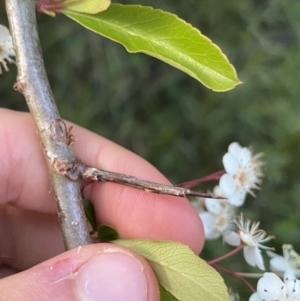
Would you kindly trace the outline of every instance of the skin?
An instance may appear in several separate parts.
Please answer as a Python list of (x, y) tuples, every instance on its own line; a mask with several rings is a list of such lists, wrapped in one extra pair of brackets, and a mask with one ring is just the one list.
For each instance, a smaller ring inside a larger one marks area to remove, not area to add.
[[(55, 202), (52, 194), (46, 166), (33, 122), (29, 114), (0, 109), (0, 256), (0, 276), (5, 277), (0, 280), (0, 300), (35, 300), (34, 296), (39, 296), (38, 300), (84, 300), (76, 287), (79, 277), (75, 276), (98, 254), (106, 256), (101, 262), (105, 265), (108, 259), (107, 253), (112, 253), (120, 257), (120, 266), (124, 257), (131, 265), (131, 259), (139, 265), (145, 278), (146, 287), (143, 300), (152, 301), (159, 300), (158, 285), (154, 275), (147, 262), (139, 255), (123, 247), (110, 244), (96, 244), (65, 252), (60, 227), (56, 214)], [(98, 223), (107, 223), (116, 228), (122, 238), (137, 238), (178, 241), (189, 246), (196, 254), (200, 253), (204, 243), (203, 227), (198, 215), (187, 199), (153, 194), (120, 185), (110, 183), (102, 184), (94, 183), (85, 188), (85, 197), (93, 202)], [(72, 132), (77, 140), (73, 146), (74, 152), (82, 161), (99, 168), (122, 173), (165, 184), (171, 184), (156, 168), (135, 154), (108, 140), (74, 124)], [(12, 274), (17, 271), (22, 273)]]

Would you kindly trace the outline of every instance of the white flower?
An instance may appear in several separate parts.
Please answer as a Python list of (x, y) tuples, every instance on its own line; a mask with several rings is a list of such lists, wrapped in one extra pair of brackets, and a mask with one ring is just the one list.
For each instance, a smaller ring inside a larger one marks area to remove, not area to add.
[(287, 279), (283, 282), (276, 274), (272, 273), (264, 273), (264, 275), (258, 282), (257, 288), (257, 292), (251, 295), (249, 301), (300, 301), (300, 281), (295, 279)]
[(240, 237), (245, 245), (243, 249), (245, 259), (248, 264), (255, 267), (256, 265), (260, 270), (265, 270), (263, 259), (260, 249), (264, 249), (269, 250), (273, 248), (262, 245), (264, 243), (274, 238), (273, 236), (266, 236), (266, 232), (264, 230), (258, 229), (260, 222), (253, 222), (252, 225), (250, 220), (244, 220), (242, 213), (238, 218), (235, 219), (235, 222), (239, 230)]
[[(226, 242), (226, 236), (223, 235), (231, 232), (235, 229), (235, 225), (233, 221), (234, 210), (232, 206), (228, 202), (227, 200), (223, 199), (217, 199), (206, 198), (204, 201), (206, 211), (199, 212), (199, 215), (202, 221), (204, 228), (205, 235), (206, 239), (216, 239), (222, 236)], [(221, 196), (223, 196), (223, 194), (219, 187), (220, 186), (216, 186), (213, 191), (214, 194)]]
[(5, 26), (1, 25), (0, 26), (0, 74), (2, 74), (2, 72), (1, 63), (3, 66), (5, 71), (8, 71), (7, 62), (11, 63), (15, 63), (14, 59), (10, 58), (13, 56), (15, 56), (15, 53), (13, 49), (12, 40), (11, 36), (8, 29)]
[(245, 203), (246, 194), (249, 193), (254, 196), (253, 189), (259, 189), (259, 185), (261, 184), (261, 179), (263, 175), (261, 168), (264, 163), (258, 159), (263, 155), (259, 154), (253, 156), (250, 150), (246, 147), (242, 148), (237, 142), (234, 142), (229, 145), (228, 152), (224, 155), (223, 160), (224, 167), (227, 173), (221, 177), (219, 185), (221, 189), (224, 193), (231, 205), (236, 206), (241, 206)]
[(266, 252), (271, 258), (270, 263), (270, 267), (271, 271), (284, 278), (299, 278), (300, 276), (300, 255), (294, 250), (292, 245), (286, 244), (285, 243), (282, 247), (283, 251), (283, 256), (278, 255), (270, 251)]

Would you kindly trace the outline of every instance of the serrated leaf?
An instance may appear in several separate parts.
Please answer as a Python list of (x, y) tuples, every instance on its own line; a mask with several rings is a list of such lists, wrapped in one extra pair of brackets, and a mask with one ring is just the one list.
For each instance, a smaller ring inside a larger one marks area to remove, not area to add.
[(88, 220), (94, 231), (97, 231), (97, 227), (95, 214), (93, 204), (88, 200), (84, 199), (83, 201), (83, 205), (86, 217)]
[(107, 224), (103, 224), (99, 226), (98, 225), (97, 234), (97, 235), (100, 241), (102, 242), (115, 240), (120, 238), (120, 237), (116, 229), (111, 226)]
[(113, 242), (125, 246), (135, 251), (143, 256), (150, 264), (160, 284), (177, 299), (183, 301), (229, 301), (228, 291), (223, 279), (216, 271), (203, 260), (197, 256), (186, 246), (176, 242), (141, 240), (118, 240)]
[(142, 52), (146, 54), (157, 58), (181, 70), (201, 82), (209, 88), (215, 91), (225, 91), (233, 88), (240, 83), (236, 75), (235, 69), (229, 62), (218, 46), (214, 44), (198, 30), (173, 14), (149, 7), (134, 5), (111, 4), (107, 10), (99, 14), (94, 15), (90, 15), (79, 13), (66, 13), (66, 15), (88, 29), (106, 37), (123, 45), (131, 53)]
[(75, 12), (91, 14), (96, 14), (101, 12), (107, 9), (110, 5), (111, 1), (109, 0), (79, 0), (81, 1), (75, 0), (63, 0), (66, 5), (62, 12), (62, 13), (71, 12)]

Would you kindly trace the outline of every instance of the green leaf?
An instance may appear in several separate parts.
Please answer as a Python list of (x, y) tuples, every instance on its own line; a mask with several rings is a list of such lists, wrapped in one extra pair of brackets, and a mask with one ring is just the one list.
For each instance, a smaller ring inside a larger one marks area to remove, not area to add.
[(111, 1), (109, 0), (79, 0), (81, 1), (75, 0), (64, 0), (65, 5), (66, 5), (62, 12), (63, 13), (71, 12), (75, 12), (91, 14), (96, 14), (101, 12), (107, 9), (110, 5)]
[(93, 204), (89, 201), (85, 199), (83, 201), (83, 205), (85, 213), (86, 216), (94, 231), (97, 231), (97, 227), (95, 215)]
[(97, 235), (100, 241), (102, 242), (106, 241), (110, 241), (115, 240), (120, 238), (120, 237), (116, 229), (111, 226), (106, 224), (101, 224), (103, 225), (98, 226), (98, 230), (97, 231), (98, 235)]
[(160, 291), (160, 300), (163, 301), (178, 301), (178, 299), (177, 299), (167, 291), (166, 290), (162, 285), (159, 285)]
[(199, 300), (212, 301), (229, 301), (228, 291), (221, 276), (210, 266), (204, 261), (193, 253), (187, 246), (176, 242), (141, 240), (117, 240), (113, 242), (125, 246), (135, 251), (140, 254), (148, 261), (156, 275), (159, 283), (176, 298), (181, 301), (195, 301)]
[(236, 75), (235, 69), (229, 62), (218, 46), (214, 44), (198, 30), (173, 14), (149, 7), (145, 7), (137, 5), (131, 5), (111, 4), (107, 10), (99, 14), (94, 15), (90, 15), (79, 13), (66, 13), (66, 15), (88, 29), (106, 37), (123, 45), (131, 53), (142, 52), (146, 54), (157, 58), (185, 72), (202, 83), (209, 88), (215, 91), (225, 91), (233, 88), (240, 83)]

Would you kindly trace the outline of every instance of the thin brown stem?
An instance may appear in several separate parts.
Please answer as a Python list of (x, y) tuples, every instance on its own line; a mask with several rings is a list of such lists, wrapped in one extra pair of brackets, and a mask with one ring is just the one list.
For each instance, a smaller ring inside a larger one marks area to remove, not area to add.
[(15, 88), (25, 96), (28, 106), (33, 117), (45, 156), (52, 183), (53, 192), (57, 202), (58, 214), (62, 229), (66, 249), (71, 249), (91, 242), (82, 205), (80, 186), (80, 181), (73, 181), (57, 172), (54, 168), (53, 163), (56, 158), (62, 158), (68, 162), (74, 162), (76, 159), (69, 145), (69, 135), (60, 118), (48, 80), (45, 69), (41, 51), (37, 28), (35, 12), (36, 0), (6, 0), (6, 8), (16, 56), (18, 71), (17, 81)]

